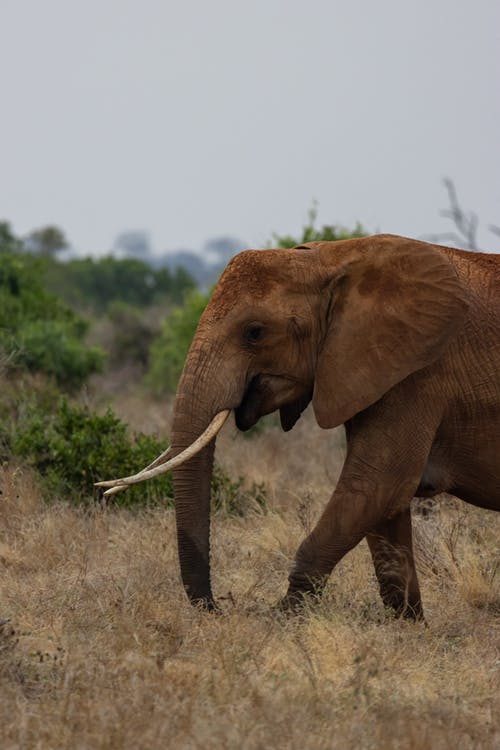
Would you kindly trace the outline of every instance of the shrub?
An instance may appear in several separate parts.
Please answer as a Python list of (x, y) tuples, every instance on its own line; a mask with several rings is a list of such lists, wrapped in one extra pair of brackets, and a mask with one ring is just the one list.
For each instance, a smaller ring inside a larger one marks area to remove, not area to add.
[(0, 248), (1, 253), (0, 274), (0, 329), (15, 330), (24, 320), (53, 319), (66, 320), (74, 318), (73, 313), (55, 296), (46, 292), (42, 285), (41, 280), (43, 272), (42, 262), (29, 255), (10, 252)]
[[(23, 457), (40, 472), (44, 479), (47, 491), (51, 495), (63, 495), (77, 501), (98, 495), (94, 482), (137, 472), (151, 462), (164, 449), (159, 441), (152, 436), (141, 434), (130, 436), (126, 426), (110, 409), (101, 415), (91, 411), (86, 406), (70, 404), (66, 398), (61, 397), (58, 403), (50, 409), (42, 400), (29, 402), (20, 406), (16, 423), (10, 431), (9, 449), (13, 455)], [(116, 496), (116, 504), (127, 505), (172, 495), (171, 476), (168, 474), (140, 487), (136, 487)]]
[(140, 309), (121, 302), (115, 302), (108, 308), (109, 332), (108, 330), (109, 339), (107, 347), (111, 364), (119, 367), (125, 363), (135, 363), (144, 369), (148, 366), (150, 348), (158, 329), (156, 322), (150, 322), (152, 316), (147, 316)]
[(32, 256), (8, 251), (4, 247), (1, 253), (0, 274), (0, 350), (7, 359), (10, 368), (19, 368), (34, 372), (43, 372), (54, 377), (60, 385), (69, 388), (78, 388), (91, 373), (100, 370), (103, 360), (103, 354), (99, 349), (86, 347), (84, 339), (87, 329), (87, 322), (76, 315), (54, 295), (47, 292), (42, 285), (43, 267), (40, 261)]
[(175, 308), (166, 320), (160, 334), (152, 344), (150, 355), (150, 367), (146, 382), (156, 394), (169, 393), (175, 392), (191, 342), (200, 318), (208, 302), (209, 296), (193, 290), (187, 295), (183, 307)]
[[(100, 490), (94, 487), (94, 482), (135, 473), (145, 467), (164, 450), (165, 444), (155, 437), (141, 433), (130, 435), (126, 425), (109, 409), (102, 415), (92, 412), (86, 406), (70, 404), (66, 398), (60, 398), (54, 409), (53, 390), (40, 392), (25, 403), (18, 402), (17, 417), (11, 424), (10, 430), (0, 431), (0, 447), (4, 460), (10, 455), (23, 457), (42, 475), (48, 496), (64, 496), (76, 502), (83, 502), (100, 497)], [(212, 501), (214, 510), (231, 515), (242, 515), (251, 507), (265, 507), (265, 488), (259, 484), (245, 489), (241, 478), (234, 482), (221, 467), (215, 464), (212, 482)], [(142, 505), (160, 502), (171, 504), (173, 497), (172, 474), (168, 473), (115, 495), (112, 502), (122, 506)]]
[(15, 341), (18, 348), (14, 361), (18, 366), (22, 366), (31, 371), (40, 371), (55, 377), (56, 381), (61, 385), (69, 389), (79, 388), (91, 374), (101, 370), (104, 357), (103, 352), (95, 347), (89, 348), (84, 346), (81, 340), (81, 324), (77, 321), (75, 325), (71, 322), (42, 320), (29, 322), (21, 326)]

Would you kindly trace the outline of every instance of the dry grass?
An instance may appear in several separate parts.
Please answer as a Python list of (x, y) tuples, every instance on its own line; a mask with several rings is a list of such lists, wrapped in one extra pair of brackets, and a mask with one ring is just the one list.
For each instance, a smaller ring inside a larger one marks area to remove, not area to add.
[[(227, 468), (269, 485), (270, 509), (242, 519), (215, 517), (213, 527), (214, 588), (225, 610), (220, 617), (197, 612), (187, 604), (179, 582), (172, 511), (158, 509), (133, 514), (126, 511), (77, 509), (60, 503), (43, 504), (34, 478), (23, 468), (3, 470), (0, 510), (0, 616), (11, 620), (0, 629), (0, 746), (7, 748), (398, 748), (496, 748), (500, 747), (499, 654), (500, 577), (498, 567), (500, 517), (446, 500), (429, 517), (416, 519), (418, 562), (429, 628), (395, 620), (381, 606), (366, 545), (362, 544), (338, 566), (321, 606), (304, 617), (286, 620), (275, 614), (271, 606), (284, 592), (291, 556), (331, 491), (342, 460), (342, 434), (319, 432), (307, 417), (288, 437), (271, 428), (251, 440), (237, 437), (229, 427), (220, 442), (219, 457)], [(143, 430), (151, 415), (155, 430), (164, 430), (166, 415), (158, 416), (158, 407), (131, 398), (122, 402), (121, 412)]]

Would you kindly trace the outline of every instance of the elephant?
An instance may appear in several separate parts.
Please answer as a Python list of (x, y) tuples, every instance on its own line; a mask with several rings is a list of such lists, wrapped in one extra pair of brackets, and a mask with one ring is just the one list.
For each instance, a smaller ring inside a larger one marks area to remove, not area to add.
[(110, 494), (173, 467), (178, 549), (182, 580), (190, 601), (210, 609), (217, 608), (211, 587), (209, 545), (210, 519), (210, 484), (216, 433), (232, 410), (239, 430), (249, 430), (262, 416), (279, 410), (282, 429), (291, 430), (310, 401), (320, 429), (345, 425), (347, 453), (339, 481), (318, 522), (297, 550), (282, 607), (294, 609), (309, 595), (319, 596), (336, 563), (365, 537), (369, 545), (382, 600), (400, 616), (422, 620), (423, 610), (413, 552), (410, 504), (414, 497), (431, 497), (444, 491), (481, 508), (500, 510), (500, 255), (467, 251), (387, 234), (355, 239), (307, 243), (290, 249), (246, 250), (235, 256), (225, 269), (202, 316), (188, 354), (175, 399), (171, 447), (147, 469), (134, 476), (102, 483)]

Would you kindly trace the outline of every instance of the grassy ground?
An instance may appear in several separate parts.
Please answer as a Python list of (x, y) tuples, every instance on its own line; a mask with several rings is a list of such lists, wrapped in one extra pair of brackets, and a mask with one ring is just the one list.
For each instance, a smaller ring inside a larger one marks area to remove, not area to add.
[[(342, 748), (498, 748), (500, 744), (500, 585), (499, 558), (500, 516), (444, 499), (427, 517), (415, 517), (418, 564), (428, 627), (395, 620), (381, 606), (366, 543), (346, 557), (335, 572), (321, 606), (305, 616), (288, 620), (276, 615), (271, 605), (285, 592), (287, 571), (298, 543), (313, 523), (335, 483), (343, 459), (342, 432), (320, 432), (308, 415), (287, 437), (272, 426), (250, 439), (242, 438), (228, 425), (218, 447), (218, 458), (232, 474), (268, 484), (268, 508), (251, 510), (245, 518), (214, 517), (212, 537), (214, 588), (224, 610), (221, 616), (206, 615), (188, 606), (179, 581), (172, 510), (158, 509), (138, 512), (75, 508), (63, 503), (43, 503), (35, 478), (24, 467), (3, 468), (0, 507), (0, 617), (11, 620), (0, 628), (0, 747), (7, 748)], [(165, 430), (168, 413), (131, 395), (114, 405), (137, 429)]]

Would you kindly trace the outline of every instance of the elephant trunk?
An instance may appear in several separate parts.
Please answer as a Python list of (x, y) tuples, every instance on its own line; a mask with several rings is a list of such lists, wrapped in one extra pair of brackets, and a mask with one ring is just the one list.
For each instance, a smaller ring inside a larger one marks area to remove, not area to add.
[[(182, 580), (187, 594), (192, 603), (199, 603), (211, 610), (215, 606), (211, 587), (210, 572), (210, 515), (211, 483), (215, 442), (215, 437), (201, 451), (173, 471), (178, 549)], [(215, 415), (224, 409), (234, 408), (241, 399), (234, 396), (236, 381), (226, 374), (223, 384), (211, 354), (191, 348), (177, 392), (174, 410), (172, 437), (173, 454), (177, 454), (193, 443), (207, 427)]]
[(210, 609), (214, 607), (210, 576), (210, 492), (215, 438), (211, 444), (204, 448), (199, 454), (184, 465), (175, 470), (173, 476), (176, 511), (177, 537), (180, 567), (183, 584), (192, 603), (200, 603)]

